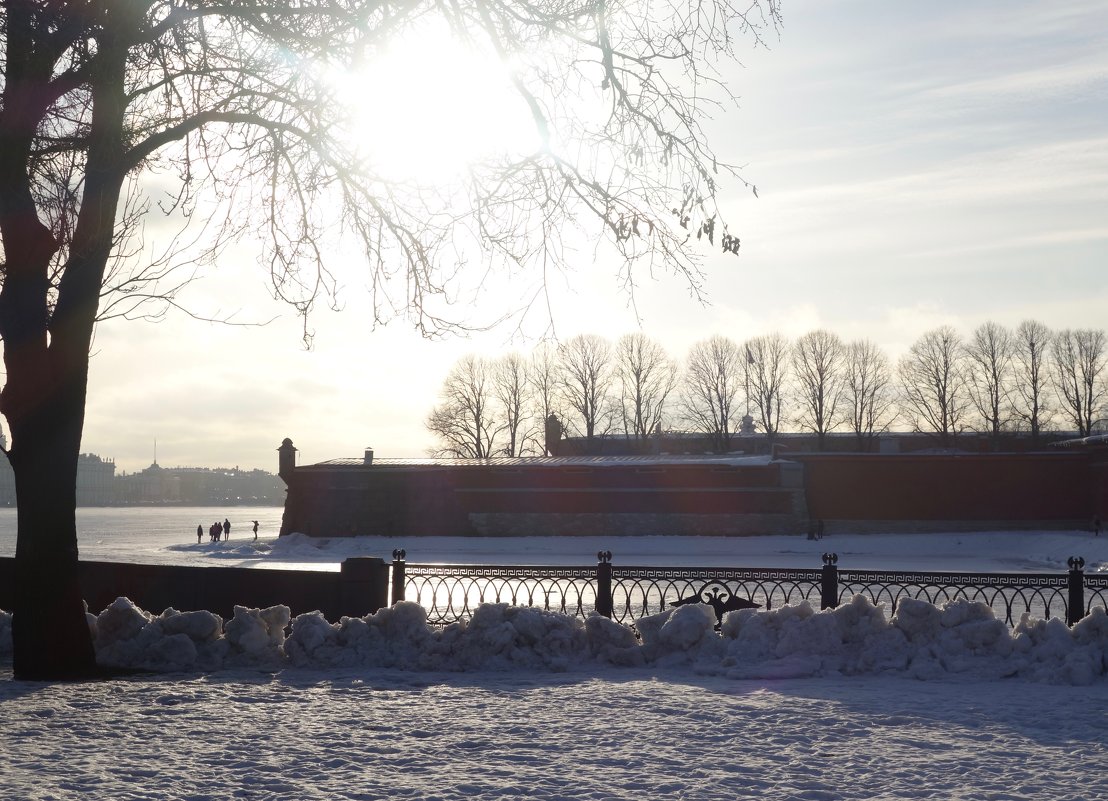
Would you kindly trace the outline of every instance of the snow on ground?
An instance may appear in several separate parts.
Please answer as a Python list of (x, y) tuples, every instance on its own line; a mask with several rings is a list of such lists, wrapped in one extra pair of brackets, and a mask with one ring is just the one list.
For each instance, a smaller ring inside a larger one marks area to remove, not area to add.
[(614, 673), (416, 673), (392, 670), (326, 672), (289, 669), (276, 673), (249, 671), (133, 678), (92, 684), (54, 685), (0, 681), (0, 791), (5, 799), (158, 799), (223, 800), (441, 799), (447, 801), (502, 799), (668, 801), (933, 799), (1091, 801), (1108, 798), (1106, 692), (1094, 689), (979, 681), (923, 682), (888, 677), (799, 679), (770, 682), (699, 676), (685, 671), (639, 669)]
[[(239, 609), (229, 622), (205, 612), (150, 615), (120, 600), (92, 620), (101, 661), (164, 672), (73, 686), (13, 681), (6, 657), (0, 655), (0, 799), (225, 799), (692, 799), (1108, 799), (1108, 616), (1098, 610), (1072, 630), (1060, 623), (1028, 620), (1011, 632), (980, 604), (958, 603), (942, 609), (905, 600), (891, 621), (863, 599), (825, 613), (801, 606), (731, 613), (718, 636), (707, 608), (689, 605), (637, 622), (640, 642), (629, 629), (597, 617), (585, 622), (536, 610), (487, 605), (469, 623), (438, 631), (425, 627), (421, 608), (407, 604), (332, 626), (316, 614), (289, 619), (287, 608)], [(934, 558), (947, 569), (1062, 570), (1069, 555), (1082, 555), (1094, 566), (1108, 562), (1103, 543), (1086, 533), (1008, 533), (1001, 534), (833, 537), (814, 543), (796, 537), (708, 540), (704, 547), (680, 538), (622, 538), (606, 544), (623, 564), (664, 563), (683, 553), (691, 564), (814, 566), (823, 550), (837, 550), (842, 567), (917, 567)], [(596, 543), (571, 539), (517, 544), (496, 541), (402, 543), (412, 561), (498, 561), (489, 557), (521, 548), (537, 558), (506, 561), (588, 563)], [(294, 538), (268, 544), (251, 563), (333, 563), (347, 555), (390, 555), (390, 541), (312, 541)], [(0, 652), (10, 640), (10, 617), (0, 613)], [(780, 562), (793, 551), (798, 563)]]

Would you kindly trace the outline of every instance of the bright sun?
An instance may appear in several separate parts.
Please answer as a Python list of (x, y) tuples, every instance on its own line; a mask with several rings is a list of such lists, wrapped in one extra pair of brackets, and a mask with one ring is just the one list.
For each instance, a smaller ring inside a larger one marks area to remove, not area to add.
[(460, 44), (443, 29), (425, 29), (396, 43), (342, 82), (342, 93), (351, 105), (351, 132), (357, 152), (368, 160), (376, 172), (389, 179), (434, 183), (448, 181), (460, 174), (471, 163), (501, 153), (523, 153), (534, 149), (538, 140), (524, 102), (512, 87), (510, 67), (492, 54), (476, 52)]

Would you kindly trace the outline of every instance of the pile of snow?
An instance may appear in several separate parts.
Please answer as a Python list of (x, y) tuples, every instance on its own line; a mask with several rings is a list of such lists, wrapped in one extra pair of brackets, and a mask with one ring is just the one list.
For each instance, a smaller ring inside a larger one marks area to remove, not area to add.
[[(291, 618), (285, 605), (258, 610), (238, 606), (229, 622), (209, 612), (180, 612), (170, 609), (155, 617), (121, 597), (89, 621), (99, 661), (105, 665), (161, 671), (209, 671), (240, 666), (274, 670), (287, 666), (311, 668), (379, 667), (433, 671), (524, 670), (566, 671), (583, 665), (685, 667), (701, 674), (743, 679), (895, 674), (924, 679), (963, 676), (986, 679), (1012, 677), (1059, 684), (1087, 685), (1108, 675), (1108, 615), (1100, 607), (1071, 629), (1061, 621), (1024, 619), (1011, 631), (982, 603), (959, 600), (938, 607), (915, 599), (902, 599), (893, 618), (860, 595), (836, 609), (817, 612), (806, 602), (769, 611), (747, 609), (727, 614), (718, 634), (710, 605), (687, 605), (636, 620), (632, 629), (596, 615), (585, 620), (528, 607), (486, 603), (468, 620), (438, 630), (427, 625), (425, 609), (407, 601), (362, 618), (345, 618), (332, 625), (318, 611)], [(10, 615), (0, 612), (0, 654), (10, 653)]]
[(235, 606), (233, 618), (225, 624), (221, 616), (205, 611), (179, 612), (171, 608), (156, 617), (140, 609), (128, 599), (120, 597), (97, 616), (89, 614), (88, 619), (98, 660), (102, 665), (138, 668), (157, 671), (206, 670), (244, 666), (278, 669), (286, 660), (283, 649), (290, 614), (287, 606), (276, 606), (261, 610)]

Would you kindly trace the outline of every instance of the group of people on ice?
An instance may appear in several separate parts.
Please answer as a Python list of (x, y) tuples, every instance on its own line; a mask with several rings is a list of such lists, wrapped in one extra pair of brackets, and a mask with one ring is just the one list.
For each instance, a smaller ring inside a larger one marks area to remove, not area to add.
[[(208, 532), (210, 542), (219, 542), (222, 540), (229, 540), (231, 529), (231, 524), (229, 519), (225, 519), (221, 524), (218, 520), (210, 525)], [(203, 534), (203, 524), (197, 526), (197, 543), (201, 545)], [(254, 539), (256, 541), (258, 537), (259, 524), (257, 520), (252, 520)]]
[[(208, 533), (210, 542), (218, 542), (222, 539), (229, 539), (230, 535), (231, 525), (228, 519), (224, 519), (223, 523), (216, 521), (209, 526)], [(197, 543), (201, 544), (203, 530), (202, 525), (198, 525), (197, 530)]]

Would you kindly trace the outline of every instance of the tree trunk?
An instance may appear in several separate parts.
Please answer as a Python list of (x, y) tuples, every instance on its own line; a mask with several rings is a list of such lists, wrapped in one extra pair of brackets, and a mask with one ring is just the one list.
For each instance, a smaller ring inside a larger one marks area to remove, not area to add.
[(79, 581), (76, 527), (76, 474), (83, 427), (88, 375), (88, 355), (97, 298), (95, 290), (106, 259), (96, 254), (90, 259), (70, 259), (68, 269), (88, 274), (63, 284), (49, 328), (49, 340), (38, 322), (40, 314), (19, 314), (14, 310), (45, 304), (45, 293), (35, 291), (35, 281), (23, 279), (42, 272), (35, 269), (10, 270), (0, 296), (0, 329), (3, 333), (8, 380), (2, 394), (4, 415), (8, 418), (12, 442), (9, 458), (15, 475), (17, 510), (16, 599), (12, 624), (15, 672), (18, 678), (39, 679), (81, 678), (95, 674), (97, 669)]
[(76, 497), (76, 467), (80, 444), (84, 397), (83, 391), (79, 397), (61, 396), (43, 405), (51, 411), (11, 426), (13, 441), (20, 444), (10, 452), (16, 487), (18, 534), (16, 557), (16, 599), (12, 622), (15, 677), (22, 679), (77, 679), (96, 675), (97, 668), (78, 575), (78, 555), (75, 519)]
[[(16, 587), (12, 626), (15, 675), (22, 679), (77, 679), (98, 673), (80, 585), (76, 528), (76, 478), (87, 390), (89, 349), (104, 272), (112, 247), (115, 218), (124, 175), (125, 45), (107, 35), (99, 40), (97, 80), (92, 85), (93, 110), (80, 209), (50, 309), (50, 270), (60, 244), (38, 217), (29, 166), (35, 129), (45, 110), (36, 103), (37, 89), (50, 76), (51, 64), (32, 63), (37, 70), (13, 79), (10, 69), (0, 124), (0, 223), (4, 254), (4, 278), (0, 296), (0, 335), (3, 339), (6, 382), (0, 396), (0, 409), (8, 419), (12, 442), (9, 458), (15, 475), (17, 510)], [(32, 26), (30, 16), (9, 22)]]

